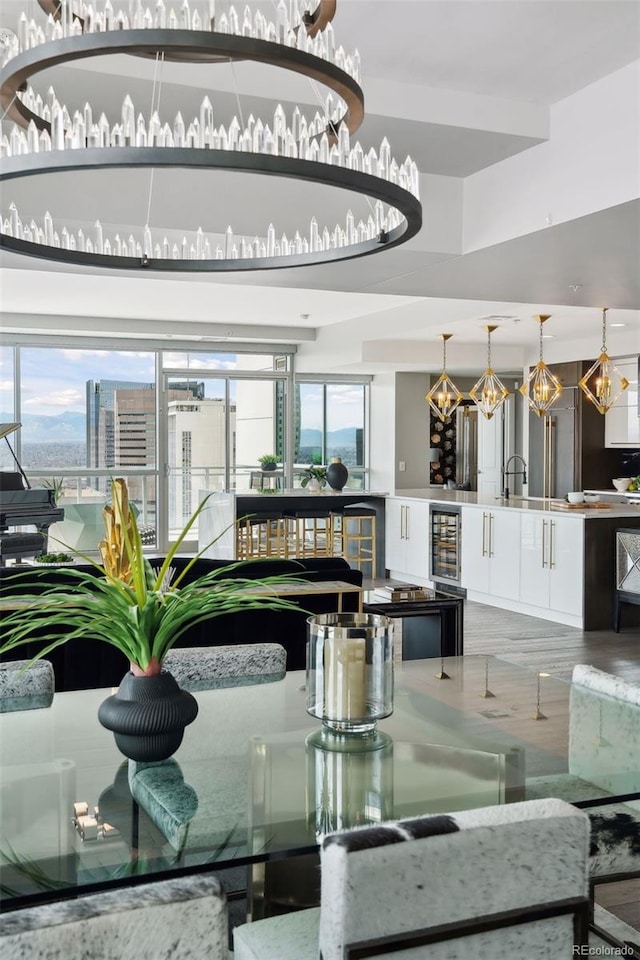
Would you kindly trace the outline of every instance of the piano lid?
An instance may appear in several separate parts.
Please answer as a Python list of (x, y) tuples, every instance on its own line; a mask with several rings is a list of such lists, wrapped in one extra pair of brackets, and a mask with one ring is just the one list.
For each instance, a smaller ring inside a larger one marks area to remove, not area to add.
[(17, 422), (2, 422), (0, 425), (0, 440), (17, 431), (21, 427), (21, 423)]

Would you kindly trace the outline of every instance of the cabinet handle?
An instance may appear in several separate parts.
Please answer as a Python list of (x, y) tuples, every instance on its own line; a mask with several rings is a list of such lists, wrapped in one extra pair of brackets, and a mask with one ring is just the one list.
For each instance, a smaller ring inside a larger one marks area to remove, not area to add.
[(488, 554), (490, 558), (493, 557), (493, 529), (494, 515), (491, 513), (488, 514), (489, 522), (489, 545)]
[(406, 539), (409, 540), (410, 538), (410, 507), (408, 504), (406, 507), (406, 515), (405, 513), (406, 519), (405, 523), (406, 535)]
[(542, 567), (547, 567), (546, 554), (546, 531), (547, 521), (543, 519), (542, 524)]
[(405, 523), (405, 505), (401, 504), (400, 511), (401, 509), (400, 520), (400, 540), (405, 539), (404, 531)]
[(549, 565), (550, 569), (555, 568), (555, 553), (554, 534), (555, 522), (550, 520), (550, 533), (549, 556)]
[(482, 518), (482, 522), (483, 526), (482, 533), (482, 555), (483, 557), (487, 555), (486, 542), (486, 520), (487, 514), (483, 511)]

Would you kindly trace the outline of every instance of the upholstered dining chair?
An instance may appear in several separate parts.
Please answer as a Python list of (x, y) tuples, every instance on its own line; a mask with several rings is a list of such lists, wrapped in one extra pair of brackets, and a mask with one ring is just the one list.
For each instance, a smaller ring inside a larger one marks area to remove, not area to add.
[(594, 901), (594, 888), (597, 884), (640, 877), (640, 800), (620, 799), (640, 793), (640, 683), (620, 678), (587, 665), (579, 664), (574, 667), (570, 693), (568, 772), (556, 776), (532, 778), (527, 781), (526, 794), (528, 799), (548, 795), (569, 798), (579, 806), (584, 803), (591, 822), (591, 842), (589, 864), (591, 904), (595, 919), (591, 928), (611, 945), (622, 946), (614, 931), (599, 923)]
[(41, 659), (29, 666), (30, 660), (7, 661), (0, 663), (0, 713), (22, 710), (35, 709), (51, 706), (54, 697), (55, 681), (53, 667), (50, 661)]
[(234, 932), (234, 960), (318, 960), (348, 960), (352, 958), (379, 958), (398, 950), (411, 959), (450, 960), (463, 957), (478, 960), (504, 960), (515, 957), (557, 960), (574, 956), (574, 946), (587, 945), (588, 897), (587, 866), (589, 835), (589, 817), (563, 801), (550, 798), (388, 823), (326, 836), (321, 849), (321, 907), (238, 926)]
[(171, 649), (164, 661), (164, 667), (171, 673), (182, 688), (192, 691), (273, 682), (284, 678), (286, 671), (286, 650), (278, 643), (256, 643), (220, 646)]
[(191, 960), (205, 955), (208, 960), (229, 960), (226, 898), (218, 880), (214, 875), (199, 875), (129, 887), (3, 914), (0, 924), (0, 960), (59, 960), (63, 958), (90, 958), (94, 960)]
[(566, 798), (578, 804), (589, 800), (588, 811), (592, 824), (590, 876), (598, 881), (640, 874), (640, 800), (615, 801), (615, 797), (627, 797), (640, 792), (640, 683), (620, 678), (587, 665), (579, 664), (573, 670), (570, 694), (568, 773), (554, 776), (528, 779), (526, 791), (527, 799), (546, 795)]

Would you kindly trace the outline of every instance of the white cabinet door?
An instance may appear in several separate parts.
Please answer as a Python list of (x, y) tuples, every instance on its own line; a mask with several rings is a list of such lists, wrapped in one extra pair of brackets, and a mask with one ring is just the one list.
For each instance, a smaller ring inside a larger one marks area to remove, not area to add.
[(429, 502), (414, 501), (406, 504), (405, 522), (406, 540), (406, 571), (410, 576), (424, 580), (429, 579)]
[(516, 510), (490, 510), (478, 508), (462, 508), (462, 584), (466, 589), (514, 600), (519, 599), (520, 581), (520, 567), (518, 546), (520, 538), (520, 512)]
[(397, 498), (387, 498), (385, 514), (385, 565), (387, 569), (406, 576), (428, 581), (429, 533), (428, 527), (429, 505), (427, 501), (407, 501)]
[(521, 519), (520, 583), (520, 598), (521, 602), (579, 617), (583, 615), (584, 577), (584, 526), (581, 518), (571, 518), (548, 514), (531, 514), (523, 513)]
[(403, 571), (406, 559), (406, 545), (404, 532), (405, 526), (405, 504), (397, 498), (387, 498), (385, 505), (385, 567), (390, 570)]
[(490, 593), (495, 596), (515, 600), (519, 599), (520, 583), (520, 558), (518, 546), (520, 541), (520, 510), (495, 510), (489, 513), (489, 548), (490, 570)]
[(478, 469), (477, 488), (478, 496), (484, 498), (499, 497), (501, 493), (503, 453), (503, 434), (502, 430), (503, 414), (501, 410), (489, 420), (481, 414), (478, 415)]
[(488, 537), (489, 515), (488, 511), (473, 507), (463, 507), (461, 513), (461, 540), (462, 544), (461, 555), (461, 582), (464, 589), (485, 593), (489, 593), (489, 564)]
[(520, 602), (547, 608), (549, 604), (549, 576), (547, 554), (548, 549), (547, 542), (549, 535), (549, 519), (545, 514), (523, 512), (521, 515), (520, 532), (521, 539), (520, 554)]
[(638, 367), (636, 359), (615, 361), (617, 367), (621, 374), (626, 377), (629, 382), (629, 386), (620, 397), (617, 403), (605, 414), (605, 447), (621, 447), (640, 446), (640, 417), (638, 417)]
[(549, 522), (550, 537), (548, 545), (549, 567), (549, 607), (554, 610), (581, 617), (583, 613), (584, 577), (584, 522), (579, 518), (552, 517)]

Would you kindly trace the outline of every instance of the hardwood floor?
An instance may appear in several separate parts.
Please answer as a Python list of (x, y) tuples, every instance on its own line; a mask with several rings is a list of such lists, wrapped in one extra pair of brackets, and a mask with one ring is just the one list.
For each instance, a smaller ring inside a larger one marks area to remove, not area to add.
[[(635, 627), (622, 628), (618, 635), (613, 631), (586, 632), (548, 621), (502, 610), (465, 600), (464, 647), (466, 654), (492, 654), (518, 663), (535, 671), (542, 670), (569, 681), (575, 663), (586, 663), (610, 673), (640, 682), (640, 630)], [(615, 883), (601, 884), (595, 890), (595, 901), (640, 932), (640, 878)]]
[(465, 600), (464, 649), (466, 654), (493, 654), (530, 668), (534, 671), (542, 670), (569, 681), (574, 664), (585, 663), (618, 676), (640, 681), (640, 628), (626, 625), (617, 635), (614, 631), (583, 631), (560, 624)]

